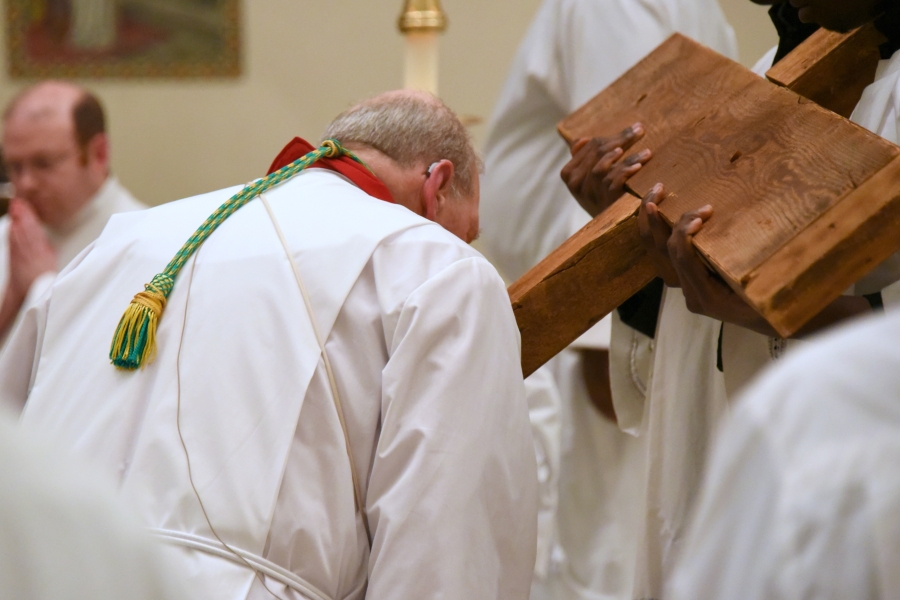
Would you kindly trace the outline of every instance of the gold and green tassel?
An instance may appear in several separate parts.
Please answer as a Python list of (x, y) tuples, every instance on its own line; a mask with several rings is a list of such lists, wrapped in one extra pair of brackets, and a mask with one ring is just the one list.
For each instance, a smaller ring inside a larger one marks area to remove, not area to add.
[(178, 273), (191, 256), (221, 223), (249, 201), (307, 168), (321, 158), (331, 158), (345, 155), (361, 163), (359, 159), (336, 140), (324, 140), (320, 147), (294, 162), (247, 186), (224, 203), (199, 227), (168, 264), (163, 272), (154, 276), (143, 292), (136, 294), (121, 319), (114, 335), (109, 356), (113, 364), (120, 369), (134, 370), (152, 363), (156, 353), (156, 331), (168, 298), (174, 286)]

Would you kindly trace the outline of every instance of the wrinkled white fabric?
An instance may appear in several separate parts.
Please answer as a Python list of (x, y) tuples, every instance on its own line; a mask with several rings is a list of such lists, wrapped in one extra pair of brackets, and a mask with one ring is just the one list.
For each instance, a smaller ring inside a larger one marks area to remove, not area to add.
[[(60, 275), (50, 291), (28, 314), (0, 365), (0, 398), (26, 404), (22, 422), (90, 459), (118, 481), (122, 495), (160, 537), (210, 550), (183, 549), (183, 561), (207, 598), (269, 598), (255, 573), (219, 545), (216, 536), (256, 561), (285, 570), (287, 578), (265, 575), (266, 584), (283, 598), (527, 598), (535, 558), (536, 488), (535, 456), (521, 376), (518, 333), (502, 280), (482, 256), (446, 231), (400, 206), (374, 200), (336, 173), (311, 169), (266, 193), (308, 289), (317, 324), (334, 369), (371, 533), (371, 545), (355, 506), (350, 462), (322, 359), (294, 274), (265, 208), (255, 200), (224, 221), (181, 272), (160, 323), (156, 361), (138, 372), (118, 372), (107, 359), (111, 337), (131, 296), (164, 267), (194, 230), (238, 188), (218, 191), (146, 211), (115, 216), (99, 239)], [(191, 477), (213, 527), (208, 526), (189, 478), (178, 423), (190, 458)]]
[(852, 324), (797, 349), (747, 389), (734, 412), (717, 433), (698, 505), (680, 562), (671, 581), (668, 597), (674, 600), (714, 600), (739, 597), (743, 600), (834, 599), (895, 599), (900, 597), (900, 505), (900, 402), (900, 314), (890, 313)]
[[(634, 597), (641, 599), (663, 599), (663, 587), (682, 547), (685, 530), (700, 485), (709, 438), (718, 420), (729, 411), (723, 375), (717, 368), (717, 349), (721, 323), (705, 316), (691, 313), (687, 308), (682, 290), (674, 288), (665, 288), (654, 346), (648, 361), (653, 365), (648, 397), (642, 403), (619, 396), (616, 401), (632, 407), (634, 423), (643, 408), (642, 436), (646, 450), (646, 499), (639, 539), (638, 563), (636, 569)], [(771, 50), (764, 59), (753, 70), (764, 75), (775, 54)]]
[[(114, 176), (110, 176), (97, 193), (76, 215), (63, 231), (45, 229), (52, 247), (57, 253), (58, 270), (62, 268), (99, 236), (112, 214), (143, 209), (147, 207), (135, 199), (118, 181)], [(5, 215), (0, 218), (0, 289), (4, 295), (8, 286), (10, 265), (8, 236), (9, 226), (9, 217)], [(34, 281), (20, 311), (19, 315), (48, 289), (56, 276), (56, 272), (44, 274)]]
[(667, 288), (664, 295), (656, 339), (653, 372), (642, 434), (647, 454), (645, 510), (640, 531), (634, 593), (634, 598), (662, 598), (663, 585), (681, 548), (688, 519), (699, 488), (708, 441), (714, 426), (729, 411), (722, 374), (716, 367), (716, 349), (720, 323), (704, 316), (689, 312), (681, 289)]
[(49, 600), (187, 600), (196, 597), (188, 592), (179, 565), (163, 556), (164, 549), (153, 544), (145, 531), (114, 501), (114, 487), (77, 462), (60, 456), (59, 450), (18, 430), (12, 417), (4, 410), (0, 414), (0, 563), (0, 596), (12, 599)]
[[(589, 218), (570, 195), (558, 174), (571, 155), (556, 129), (557, 122), (589, 100), (677, 30), (728, 55), (737, 56), (734, 36), (715, 0), (545, 0), (520, 47), (491, 120), (485, 151), (486, 170), (482, 182), (482, 240), (486, 253), (509, 281), (516, 279), (585, 224)], [(579, 355), (568, 349), (538, 373), (528, 405), (543, 418), (532, 418), (536, 439), (555, 452), (540, 453), (542, 478), (541, 532), (533, 598), (629, 598), (633, 571), (636, 521), (642, 510), (639, 499), (642, 473), (641, 447), (599, 416), (591, 404), (583, 382)], [(624, 327), (613, 350), (611, 375), (614, 397), (624, 395), (642, 400), (648, 383), (651, 339)], [(605, 319), (574, 343), (572, 348), (605, 349), (610, 346), (610, 319)], [(560, 419), (546, 419), (550, 380), (558, 389)], [(621, 412), (620, 422), (636, 419), (629, 431), (637, 430), (644, 411)]]

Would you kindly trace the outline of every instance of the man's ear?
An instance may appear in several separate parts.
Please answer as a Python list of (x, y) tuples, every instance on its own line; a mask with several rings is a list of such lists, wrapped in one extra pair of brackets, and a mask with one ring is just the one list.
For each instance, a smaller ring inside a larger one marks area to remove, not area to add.
[(423, 199), (424, 217), (434, 222), (438, 214), (442, 211), (444, 203), (447, 199), (455, 170), (454, 164), (450, 160), (444, 159), (430, 165), (430, 173), (426, 178), (422, 191)]
[(105, 170), (109, 169), (109, 141), (106, 133), (98, 133), (86, 145), (85, 151), (90, 163), (97, 165)]

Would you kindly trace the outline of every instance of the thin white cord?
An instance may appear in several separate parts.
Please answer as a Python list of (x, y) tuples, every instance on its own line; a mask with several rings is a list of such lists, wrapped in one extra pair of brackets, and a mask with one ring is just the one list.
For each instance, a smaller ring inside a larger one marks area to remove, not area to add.
[(346, 424), (341, 400), (333, 370), (321, 335), (315, 318), (313, 308), (306, 288), (293, 255), (281, 228), (268, 201), (261, 193), (259, 197), (267, 211), (290, 264), (307, 310), (309, 319), (323, 358), (324, 363), (338, 417), (344, 434), (345, 445), (350, 465), (356, 508), (360, 513), (367, 536), (371, 541), (371, 536), (367, 517), (362, 498), (360, 485)]
[(193, 479), (190, 457), (182, 432), (180, 420), (181, 412), (181, 389), (180, 366), (181, 355), (186, 327), (188, 307), (189, 303), (193, 277), (195, 270), (195, 265), (200, 249), (192, 256), (191, 270), (186, 283), (187, 293), (185, 304), (182, 327), (176, 359), (176, 387), (177, 391), (176, 418), (176, 428), (186, 459), (189, 481), (200, 506), (203, 515), (213, 535), (222, 545), (226, 549), (254, 573), (262, 585), (271, 595), (279, 600), (285, 600), (270, 589), (264, 580), (263, 573), (244, 558), (240, 553), (225, 542), (219, 535), (213, 525)]
[(313, 600), (331, 600), (326, 594), (292, 572), (268, 560), (238, 548), (232, 549), (226, 549), (222, 544), (208, 538), (180, 531), (160, 528), (150, 528), (149, 532), (154, 538), (164, 543), (200, 551), (221, 558), (239, 563), (234, 554), (238, 554), (248, 562), (252, 563), (256, 569), (275, 580)]

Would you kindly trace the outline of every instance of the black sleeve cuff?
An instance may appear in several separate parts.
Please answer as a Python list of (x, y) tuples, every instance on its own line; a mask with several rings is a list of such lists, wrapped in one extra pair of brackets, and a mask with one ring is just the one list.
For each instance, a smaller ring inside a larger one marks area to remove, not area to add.
[(660, 310), (664, 284), (662, 278), (655, 278), (654, 280), (620, 305), (617, 310), (620, 318), (626, 325), (650, 338), (654, 338)]

